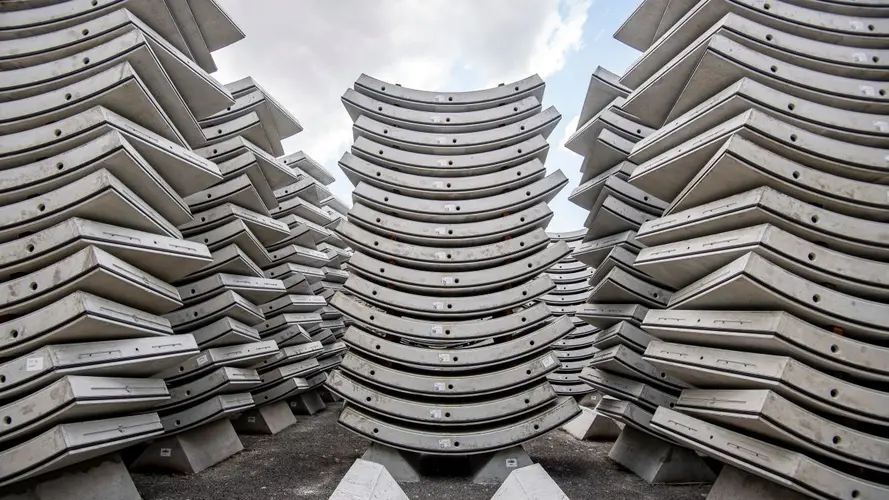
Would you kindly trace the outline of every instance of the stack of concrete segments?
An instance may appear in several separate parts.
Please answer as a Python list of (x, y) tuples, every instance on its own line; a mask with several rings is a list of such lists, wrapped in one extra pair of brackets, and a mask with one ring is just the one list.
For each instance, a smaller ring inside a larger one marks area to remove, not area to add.
[(640, 315), (642, 329), (651, 337), (642, 357), (658, 378), (686, 385), (679, 398), (662, 398), (648, 424), (654, 432), (726, 464), (711, 493), (714, 498), (736, 497), (849, 499), (888, 498), (889, 400), (886, 340), (889, 336), (887, 277), (889, 203), (886, 198), (889, 100), (889, 7), (881, 2), (711, 0), (667, 3), (653, 0), (643, 2), (617, 36), (645, 52), (616, 83), (626, 88), (621, 108), (653, 131), (636, 142), (626, 159), (633, 164), (627, 183), (666, 203), (662, 216), (642, 223), (634, 235), (640, 249), (632, 267), (673, 291), (663, 306)]
[(351, 275), (343, 286), (352, 296), (337, 292), (330, 302), (354, 321), (343, 337), (351, 350), (327, 381), (328, 388), (348, 401), (339, 423), (374, 442), (365, 458), (384, 463), (397, 480), (418, 480), (415, 459), (423, 455), (474, 457), (477, 481), (502, 481), (511, 469), (531, 463), (521, 444), (563, 424), (579, 413), (574, 398), (558, 396), (546, 377), (559, 367), (551, 347), (574, 328), (569, 317), (555, 318), (540, 298), (556, 287), (545, 271), (571, 252), (565, 241), (552, 245), (544, 229), (553, 215), (547, 203), (568, 183), (560, 170), (547, 175), (543, 162), (549, 148), (546, 139), (561, 117), (553, 107), (542, 111), (543, 81), (537, 76), (486, 90), (457, 93), (428, 92), (404, 88), (362, 75), (341, 99), (354, 121), (354, 145), (340, 160), (340, 167), (356, 186), (348, 219), (340, 223), (336, 231), (355, 251), (348, 264)]

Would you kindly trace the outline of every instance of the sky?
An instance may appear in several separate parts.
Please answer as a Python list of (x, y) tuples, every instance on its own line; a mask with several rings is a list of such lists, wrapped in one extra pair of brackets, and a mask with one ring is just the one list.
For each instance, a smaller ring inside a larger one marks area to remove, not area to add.
[(407, 87), (427, 90), (460, 91), (486, 88), (515, 81), (537, 73), (547, 82), (543, 107), (556, 106), (563, 118), (549, 139), (551, 148), (546, 163), (549, 173), (561, 168), (570, 182), (550, 205), (556, 215), (547, 230), (558, 232), (580, 229), (588, 213), (568, 201), (567, 196), (579, 183), (581, 157), (563, 147), (565, 141), (574, 132), (591, 73), (600, 65), (620, 75), (640, 54), (611, 37), (636, 6), (635, 0), (218, 0), (247, 38), (213, 53), (218, 69), (213, 76), (224, 83), (251, 76), (300, 121), (305, 131), (283, 142), (286, 153), (302, 150), (333, 173), (337, 181), (328, 188), (350, 205), (352, 186), (336, 164), (352, 142), (351, 121), (339, 98), (362, 73)]

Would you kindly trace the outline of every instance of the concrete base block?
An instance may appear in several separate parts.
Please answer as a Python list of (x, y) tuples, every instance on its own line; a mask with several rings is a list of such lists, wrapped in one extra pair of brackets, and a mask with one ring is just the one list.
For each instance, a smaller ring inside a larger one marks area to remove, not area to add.
[(609, 458), (630, 470), (647, 482), (676, 484), (689, 483), (708, 483), (714, 481), (715, 475), (705, 461), (691, 450), (673, 444), (631, 427), (627, 425), (609, 452)]
[(810, 498), (800, 493), (773, 482), (730, 466), (725, 465), (719, 475), (705, 500), (738, 500), (750, 498), (760, 500), (805, 500)]
[(327, 407), (316, 389), (301, 394), (290, 400), (290, 410), (296, 415), (314, 415), (319, 412), (324, 410)]
[(253, 434), (274, 435), (295, 424), (297, 420), (286, 401), (281, 401), (276, 403), (247, 411), (231, 421), (233, 426), (238, 433), (245, 434)]
[(244, 449), (229, 419), (220, 419), (197, 428), (178, 434), (160, 439), (150, 444), (130, 466), (132, 470), (157, 469), (185, 473), (198, 473), (228, 458)]
[(382, 465), (397, 482), (404, 483), (412, 483), (419, 482), (420, 476), (417, 470), (416, 463), (417, 456), (413, 454), (404, 453), (397, 449), (375, 443), (371, 445), (360, 459)]
[(129, 473), (117, 455), (111, 455), (81, 463), (39, 476), (32, 480), (3, 487), (0, 500), (104, 500), (108, 499), (123, 500), (142, 500)]
[(570, 500), (539, 463), (513, 470), (494, 495), (491, 500)]
[(614, 441), (621, 433), (621, 429), (615, 421), (597, 412), (593, 409), (581, 406), (582, 413), (577, 417), (564, 425), (562, 429), (578, 440)]
[(395, 480), (382, 464), (361, 459), (357, 459), (343, 478), (328, 500), (408, 500), (408, 496), (403, 491)]
[(478, 484), (502, 484), (512, 472), (519, 468), (529, 466), (533, 464), (532, 460), (522, 446), (515, 446), (514, 447), (502, 450), (489, 454), (470, 457), (475, 463), (473, 479), (473, 483)]
[(322, 400), (326, 403), (334, 403), (343, 401), (343, 398), (332, 392), (326, 388), (323, 387), (318, 390)]

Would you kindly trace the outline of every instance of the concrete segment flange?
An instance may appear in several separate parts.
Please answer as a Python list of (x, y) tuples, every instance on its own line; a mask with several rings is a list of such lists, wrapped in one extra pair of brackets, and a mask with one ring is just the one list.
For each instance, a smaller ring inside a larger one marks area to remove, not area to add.
[(226, 273), (246, 276), (263, 277), (263, 271), (236, 243), (230, 243), (211, 252), (212, 262), (200, 270), (190, 274), (180, 281), (191, 281), (201, 279), (217, 273)]
[(181, 361), (175, 365), (156, 372), (158, 377), (164, 378), (168, 385), (177, 386), (194, 380), (214, 371), (217, 367), (228, 366), (243, 368), (249, 368), (258, 361), (274, 356), (278, 351), (277, 345), (271, 341), (260, 341), (258, 342), (206, 349)]
[(593, 140), (589, 147), (590, 151), (581, 164), (581, 173), (580, 184), (586, 183), (628, 159), (637, 143), (620, 136), (607, 129), (603, 129)]
[(605, 183), (609, 178), (614, 177), (623, 180), (627, 180), (633, 173), (636, 165), (627, 161), (622, 161), (607, 170), (583, 183), (574, 188), (569, 196), (569, 201), (582, 208), (589, 210), (595, 203)]
[(603, 130), (606, 129), (627, 140), (635, 142), (651, 133), (655, 130), (639, 124), (634, 116), (625, 112), (621, 108), (625, 100), (621, 97), (617, 97), (605, 108), (600, 111), (586, 122), (578, 126), (576, 130), (566, 142), (566, 147), (572, 151), (583, 156), (587, 156), (593, 151), (593, 143)]
[(641, 354), (644, 353), (646, 347), (654, 338), (644, 330), (628, 322), (621, 321), (610, 327), (602, 330), (592, 336), (592, 345), (601, 350), (607, 349), (617, 345), (622, 345), (630, 348)]
[[(216, 185), (188, 196), (184, 200), (188, 205), (190, 210), (197, 212), (207, 210), (226, 203), (231, 203), (264, 215), (268, 215), (268, 206), (245, 173), (228, 179)], [(273, 200), (272, 206), (277, 206), (277, 202)]]
[(182, 298), (182, 302), (186, 305), (205, 300), (222, 292), (228, 290), (236, 292), (246, 299), (254, 303), (258, 303), (273, 300), (285, 294), (286, 290), (281, 280), (270, 279), (219, 273), (197, 281), (183, 284), (177, 287)]
[(214, 297), (192, 305), (184, 307), (165, 315), (176, 332), (187, 332), (214, 322), (226, 316), (249, 325), (255, 325), (263, 320), (264, 316), (259, 308), (233, 291), (226, 291)]
[(640, 304), (632, 303), (630, 304), (586, 304), (577, 309), (575, 316), (595, 327), (603, 329), (610, 327), (621, 321), (626, 321), (637, 326), (641, 325), (644, 318), (649, 309)]
[(587, 367), (580, 373), (580, 379), (589, 384), (603, 394), (622, 400), (629, 401), (650, 412), (655, 411), (659, 406), (674, 407), (677, 400), (675, 395), (669, 394), (640, 381), (628, 378), (595, 368)]
[(325, 167), (321, 165), (301, 151), (299, 151), (276, 158), (282, 163), (298, 174), (304, 173), (318, 182), (323, 185), (328, 185), (334, 182), (334, 177)]
[(622, 247), (631, 252), (635, 253), (642, 249), (643, 245), (636, 241), (636, 231), (631, 230), (584, 242), (571, 255), (583, 265), (577, 265), (577, 269), (584, 266), (597, 267), (606, 259), (610, 251), (615, 247)]
[(675, 392), (691, 387), (682, 377), (673, 376), (648, 362), (648, 358), (643, 359), (643, 356), (622, 345), (618, 345), (601, 351), (595, 354), (588, 366), (607, 372), (616, 374), (620, 376), (642, 381), (664, 391)]
[(178, 227), (184, 236), (188, 237), (214, 229), (235, 221), (242, 221), (261, 242), (265, 245), (274, 243), (290, 235), (290, 230), (285, 224), (270, 217), (248, 210), (236, 205), (228, 203), (194, 214), (194, 220)]

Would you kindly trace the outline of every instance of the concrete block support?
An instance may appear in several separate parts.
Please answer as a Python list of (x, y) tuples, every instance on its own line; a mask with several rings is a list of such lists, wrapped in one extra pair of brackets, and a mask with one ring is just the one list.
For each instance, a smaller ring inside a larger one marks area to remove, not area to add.
[(609, 458), (630, 470), (649, 483), (668, 483), (672, 484), (712, 482), (715, 478), (713, 471), (699, 456), (689, 449), (678, 446), (631, 427), (626, 427), (609, 452)]
[(807, 496), (778, 484), (730, 466), (725, 465), (705, 500), (734, 500), (752, 498), (760, 500), (807, 500)]
[(37, 478), (5, 488), (0, 495), (0, 500), (104, 500), (108, 499), (123, 500), (142, 500), (126, 468), (117, 455), (110, 455), (94, 460), (83, 462)]
[(221, 419), (200, 427), (178, 434), (166, 437), (152, 443), (148, 447), (131, 465), (132, 470), (163, 470), (184, 473), (195, 473), (200, 472), (226, 459), (243, 450), (243, 446), (230, 421), (226, 419)]
[(403, 491), (395, 480), (383, 465), (363, 459), (357, 459), (336, 488), (328, 500), (408, 500), (408, 496)]
[(539, 463), (513, 470), (492, 498), (492, 500), (569, 500), (567, 496), (543, 468)]
[(231, 421), (234, 428), (238, 433), (245, 434), (255, 434), (274, 435), (295, 424), (297, 420), (286, 402), (283, 401), (247, 411)]

